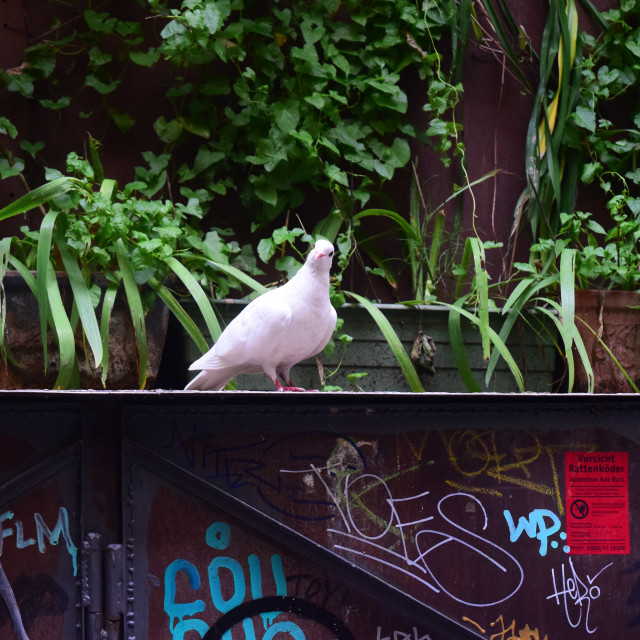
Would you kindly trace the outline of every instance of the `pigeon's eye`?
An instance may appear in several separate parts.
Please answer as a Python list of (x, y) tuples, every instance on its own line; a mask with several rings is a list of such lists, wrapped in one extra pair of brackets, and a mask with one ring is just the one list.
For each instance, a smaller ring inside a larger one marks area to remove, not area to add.
[(329, 251), (327, 255), (330, 257), (332, 257), (334, 252), (333, 251)]

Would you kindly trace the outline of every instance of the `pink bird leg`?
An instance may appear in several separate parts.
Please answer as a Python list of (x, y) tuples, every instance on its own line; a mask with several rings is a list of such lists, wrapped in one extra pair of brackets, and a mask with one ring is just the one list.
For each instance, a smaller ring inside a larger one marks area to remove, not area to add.
[(304, 388), (298, 387), (292, 385), (291, 381), (288, 382), (288, 386), (283, 386), (278, 378), (273, 381), (276, 387), (276, 391), (281, 392), (288, 391), (299, 392), (303, 392), (307, 391)]

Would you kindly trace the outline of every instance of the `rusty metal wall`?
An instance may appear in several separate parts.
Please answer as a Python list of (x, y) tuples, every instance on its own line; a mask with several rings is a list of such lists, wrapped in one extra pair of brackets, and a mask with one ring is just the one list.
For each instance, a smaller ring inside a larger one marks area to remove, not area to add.
[[(442, 640), (451, 638), (605, 640), (635, 638), (640, 626), (639, 498), (637, 491), (640, 401), (633, 396), (603, 396), (209, 393), (0, 393), (2, 553), (0, 562), (12, 588), (5, 590), (0, 573), (0, 595), (24, 621), (26, 637), (13, 631), (10, 607), (0, 606), (0, 638), (49, 638), (135, 638), (139, 640), (269, 640), (273, 639)], [(595, 528), (586, 533), (586, 553), (567, 548), (568, 539), (596, 513), (597, 503), (616, 532), (607, 543), (595, 540)], [(592, 497), (576, 500), (574, 477), (564, 471), (581, 459), (605, 461), (590, 477)], [(90, 570), (96, 539), (103, 550), (102, 569)], [(620, 482), (615, 494), (608, 492), (608, 481)]]

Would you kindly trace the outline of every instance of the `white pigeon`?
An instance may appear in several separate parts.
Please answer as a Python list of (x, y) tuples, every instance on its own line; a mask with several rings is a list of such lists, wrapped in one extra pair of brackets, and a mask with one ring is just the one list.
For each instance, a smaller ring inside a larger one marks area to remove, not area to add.
[(264, 372), (273, 382), (277, 391), (305, 391), (292, 385), (289, 373), (293, 365), (317, 354), (326, 346), (335, 328), (337, 315), (329, 300), (329, 276), (334, 249), (330, 242), (321, 238), (315, 244), (304, 264), (292, 279), (278, 288), (268, 291), (252, 301), (225, 329), (213, 347), (204, 355), (192, 364), (188, 369), (201, 371), (184, 389), (189, 390), (220, 390), (231, 380), (239, 374)]

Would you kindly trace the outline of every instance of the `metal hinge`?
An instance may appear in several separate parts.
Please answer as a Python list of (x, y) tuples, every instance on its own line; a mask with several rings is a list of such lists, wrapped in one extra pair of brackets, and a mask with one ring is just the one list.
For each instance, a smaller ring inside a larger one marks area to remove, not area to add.
[(123, 585), (124, 571), (122, 545), (116, 544), (102, 545), (100, 533), (89, 533), (83, 545), (84, 557), (84, 574), (82, 596), (85, 613), (85, 640), (122, 640), (122, 623), (124, 608), (124, 594)]

